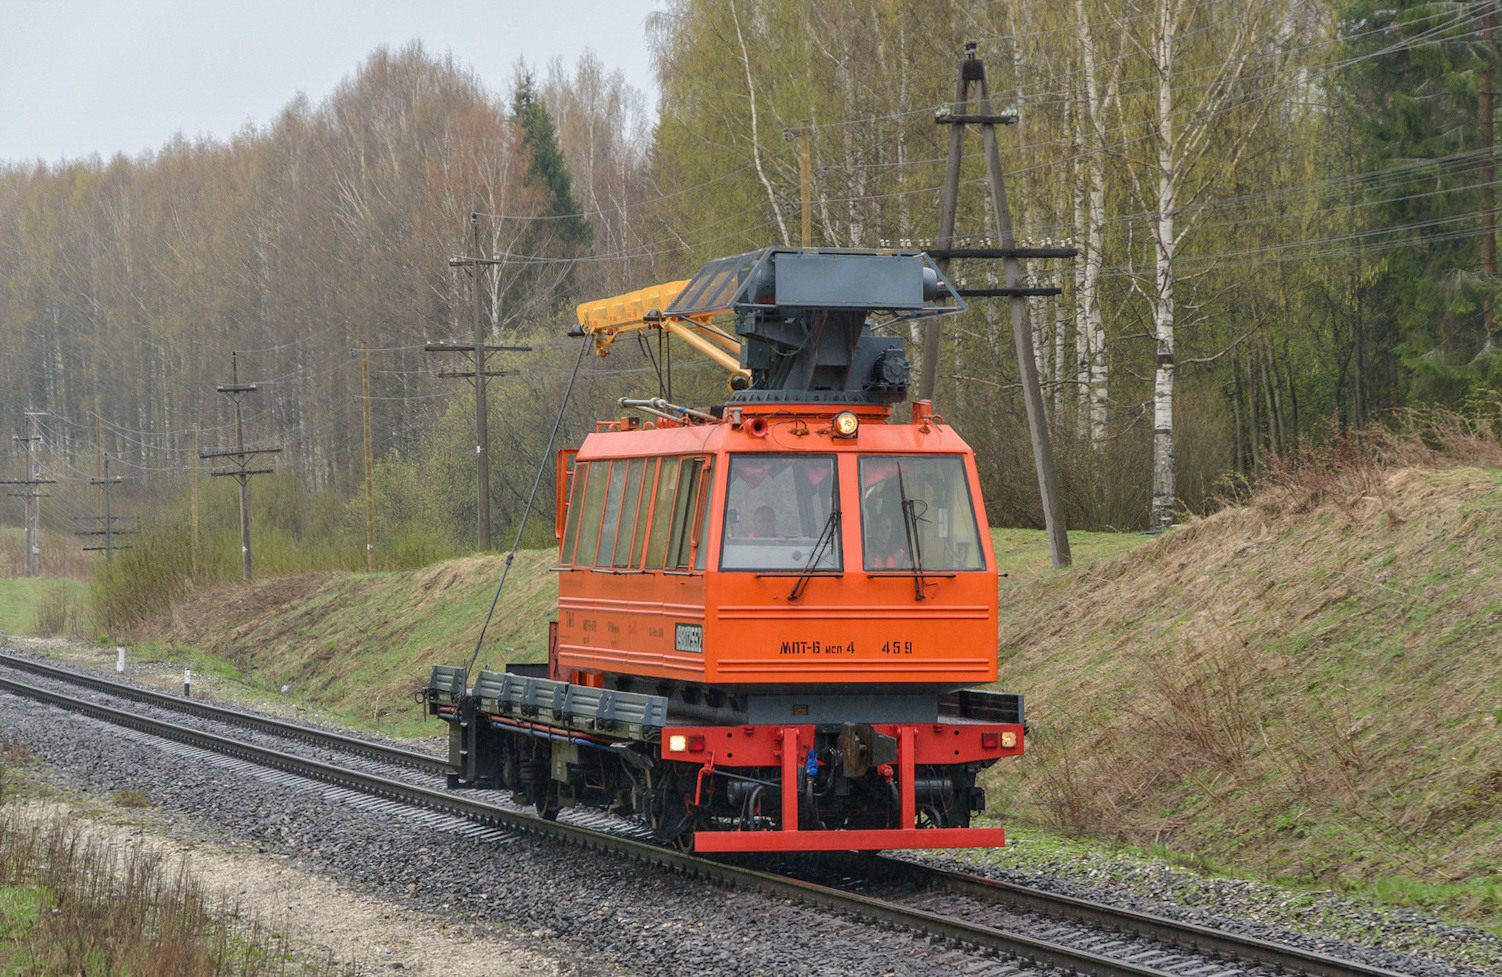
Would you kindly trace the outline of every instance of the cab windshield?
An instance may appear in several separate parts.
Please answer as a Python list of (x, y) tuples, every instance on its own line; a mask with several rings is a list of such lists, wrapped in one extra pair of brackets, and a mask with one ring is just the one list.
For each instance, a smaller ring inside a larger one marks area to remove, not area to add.
[(799, 572), (808, 569), (822, 571), (842, 569), (839, 541), (835, 459), (830, 455), (756, 453), (731, 456), (721, 552), (721, 570), (734, 571)]
[(859, 460), (864, 568), (869, 571), (896, 570), (953, 571), (985, 569), (963, 458), (956, 456), (866, 456)]

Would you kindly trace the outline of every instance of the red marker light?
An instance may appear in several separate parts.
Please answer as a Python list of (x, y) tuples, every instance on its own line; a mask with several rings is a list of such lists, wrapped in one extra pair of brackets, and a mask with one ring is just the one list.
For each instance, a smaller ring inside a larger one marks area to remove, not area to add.
[(689, 735), (687, 746), (688, 752), (695, 753), (701, 753), (705, 751), (706, 744), (704, 735)]
[(999, 734), (995, 731), (986, 731), (981, 733), (981, 745), (983, 749), (997, 749), (999, 741)]

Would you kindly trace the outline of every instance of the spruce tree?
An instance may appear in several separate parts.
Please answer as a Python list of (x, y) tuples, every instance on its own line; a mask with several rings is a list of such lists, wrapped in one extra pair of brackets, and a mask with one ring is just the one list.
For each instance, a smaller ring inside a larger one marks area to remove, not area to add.
[(528, 184), (546, 187), (550, 200), (544, 215), (560, 219), (544, 222), (548, 227), (546, 233), (537, 237), (540, 243), (553, 241), (561, 256), (578, 256), (591, 241), (592, 229), (572, 191), (571, 179), (558, 143), (553, 119), (537, 95), (534, 79), (529, 71), (523, 71), (519, 76), (512, 106), (513, 118), (524, 134), (524, 144), (531, 158), (527, 179)]
[(1386, 402), (1459, 402), (1479, 387), (1497, 383), (1498, 366), (1484, 321), (1484, 307), (1497, 288), (1482, 272), (1479, 242), (1482, 213), (1494, 206), (1482, 172), (1479, 97), (1485, 68), (1497, 62), (1496, 50), (1482, 42), (1479, 19), (1489, 3), (1470, 11), (1457, 4), (1402, 0), (1356, 0), (1346, 6), (1345, 23), (1351, 65), (1341, 78), (1353, 125), (1352, 172), (1373, 174), (1357, 181), (1362, 190), (1356, 229), (1365, 233), (1370, 260), (1366, 265), (1363, 300), (1377, 329), (1366, 361)]

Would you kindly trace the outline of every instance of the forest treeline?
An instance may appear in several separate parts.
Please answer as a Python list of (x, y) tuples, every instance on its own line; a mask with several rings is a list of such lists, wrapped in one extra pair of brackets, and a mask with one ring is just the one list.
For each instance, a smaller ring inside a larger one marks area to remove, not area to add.
[[(953, 98), (964, 42), (976, 40), (995, 107), (1018, 115), (998, 136), (1017, 237), (1026, 244), (1077, 247), (1075, 260), (1027, 262), (1029, 284), (1063, 290), (1027, 300), (1071, 528), (1147, 528), (1215, 505), (1280, 456), (1406, 405), (1463, 406), (1502, 387), (1502, 350), (1497, 343), (1493, 115), (1497, 0), (1470, 3), (1350, 0), (1014, 0), (976, 5), (943, 0), (670, 0), (649, 25), (661, 96), (656, 108), (592, 53), (489, 80), (417, 44), (374, 52), (322, 102), (294, 98), (275, 120), (222, 141), (177, 139), (143, 156), (0, 166), (0, 418), (7, 433), (41, 435), (47, 475), (60, 480), (42, 512), (59, 529), (93, 518), (101, 451), (126, 479), (114, 500), (126, 512), (184, 505), (196, 468), (206, 510), (228, 510), (230, 490), (194, 454), (228, 444), (231, 351), (243, 384), (247, 438), (283, 450), (262, 482), (259, 530), (324, 539), (353, 566), (363, 562), (362, 348), (368, 349), (379, 556), (388, 566), (466, 550), (475, 536), (473, 397), (453, 355), (423, 353), (423, 344), (471, 336), (472, 271), (450, 259), (483, 254), (481, 313), (489, 342), (532, 348), (494, 356), (490, 403), (493, 508), (498, 532), (516, 526), (580, 348), (567, 335), (575, 302), (687, 276), (707, 258), (800, 239), (800, 140), (809, 144), (813, 244), (839, 247), (920, 246), (936, 236), (948, 132), (934, 117)], [(1005, 307), (984, 298), (944, 325), (936, 407), (980, 452), (993, 522), (1042, 525)], [(673, 386), (674, 399), (712, 402), (724, 388), (716, 368), (655, 342), (619, 342), (610, 358), (585, 357), (561, 434), (574, 445), (619, 395)], [(993, 234), (980, 139), (971, 131), (962, 163), (957, 232), (977, 244)], [(962, 259), (951, 273), (969, 285), (999, 285), (1000, 268)], [(0, 470), (20, 478), (26, 461), (17, 443)], [(917, 363), (921, 325), (907, 337)]]

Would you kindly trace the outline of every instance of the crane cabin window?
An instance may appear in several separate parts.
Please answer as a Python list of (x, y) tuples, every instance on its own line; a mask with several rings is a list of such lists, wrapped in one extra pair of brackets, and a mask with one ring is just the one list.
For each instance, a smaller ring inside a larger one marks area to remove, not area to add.
[(636, 542), (640, 536), (642, 521), (649, 506), (649, 499), (643, 500), (642, 494), (644, 462), (641, 458), (630, 461), (620, 524), (614, 551), (614, 568), (625, 568), (634, 566), (633, 554), (639, 554), (640, 544)]
[(723, 571), (799, 572), (804, 570), (837, 571), (843, 567), (839, 536), (835, 456), (829, 455), (756, 453), (731, 456), (730, 461), (720, 565)]
[(864, 568), (869, 571), (898, 570), (962, 571), (985, 569), (984, 551), (980, 544), (964, 461), (960, 456), (866, 456), (859, 460)]
[(570, 493), (567, 511), (565, 515), (565, 531), (560, 550), (560, 566), (573, 566), (573, 557), (576, 546), (583, 507), (584, 486), (587, 478), (588, 464), (574, 465), (574, 470), (571, 478)]
[(607, 461), (596, 461), (589, 464), (579, 522), (578, 541), (574, 559), (574, 566), (589, 567), (594, 565), (598, 548), (602, 519), (602, 507), (610, 477), (611, 462)]
[(672, 527), (667, 550), (665, 568), (671, 570), (703, 569), (702, 557), (696, 560), (696, 552), (703, 552), (700, 542), (703, 537), (702, 524), (706, 517), (709, 492), (712, 484), (710, 459), (689, 457), (682, 460), (677, 490), (671, 514)]
[(595, 565), (601, 567), (610, 567), (617, 539), (627, 472), (627, 462), (622, 459), (611, 463), (611, 470)]

